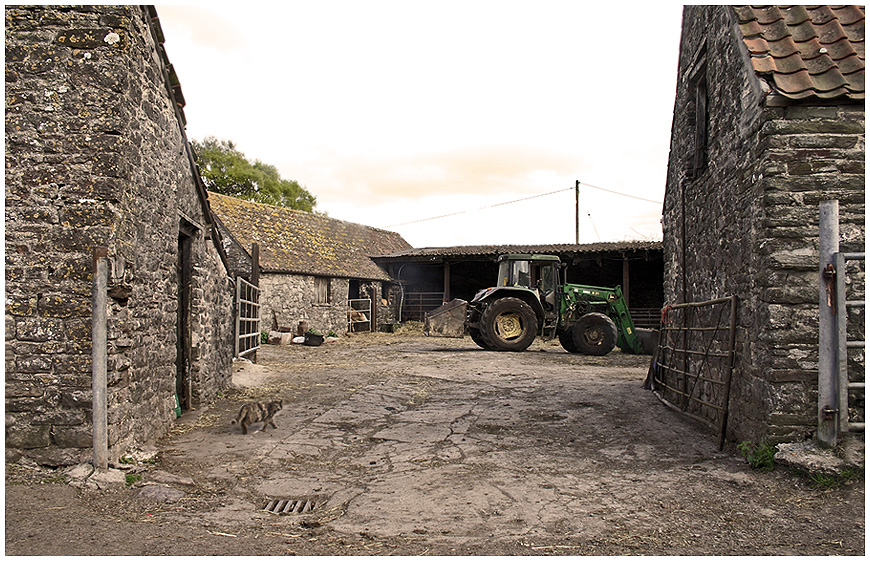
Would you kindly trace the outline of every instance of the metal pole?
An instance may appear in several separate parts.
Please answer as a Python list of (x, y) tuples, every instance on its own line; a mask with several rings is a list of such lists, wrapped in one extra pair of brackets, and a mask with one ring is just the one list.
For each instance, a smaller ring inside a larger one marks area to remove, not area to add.
[(819, 361), (818, 386), (818, 440), (823, 444), (834, 447), (837, 442), (839, 420), (838, 393), (838, 343), (836, 309), (836, 255), (839, 249), (839, 214), (838, 201), (821, 201), (819, 223)]
[(108, 468), (107, 409), (107, 278), (108, 274), (107, 259), (107, 248), (102, 247), (94, 249), (93, 270), (92, 317), (92, 385), (93, 463), (95, 468), (105, 472)]
[(579, 235), (579, 224), (580, 220), (579, 207), (579, 191), (580, 181), (576, 179), (575, 184), (575, 243), (579, 245), (580, 238)]

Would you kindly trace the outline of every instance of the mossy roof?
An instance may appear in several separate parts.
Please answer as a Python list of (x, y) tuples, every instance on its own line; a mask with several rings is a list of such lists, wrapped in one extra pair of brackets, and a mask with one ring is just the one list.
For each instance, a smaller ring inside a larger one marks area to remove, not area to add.
[(387, 254), (410, 249), (410, 245), (397, 233), (331, 218), (323, 215), (253, 202), (209, 192), (209, 199), (212, 210), (237, 242), (249, 253), (252, 243), (258, 243), (261, 271), (265, 273), (290, 273), (375, 280), (390, 280), (389, 275), (372, 261), (370, 256)]

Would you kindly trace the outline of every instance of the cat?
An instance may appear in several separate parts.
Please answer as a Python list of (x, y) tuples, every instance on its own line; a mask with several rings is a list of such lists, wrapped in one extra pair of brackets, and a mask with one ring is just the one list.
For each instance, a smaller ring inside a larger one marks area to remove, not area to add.
[(237, 418), (232, 421), (232, 425), (238, 423), (241, 425), (243, 434), (247, 434), (247, 425), (254, 423), (263, 423), (262, 428), (257, 431), (261, 430), (265, 431), (267, 425), (271, 424), (273, 428), (277, 428), (273, 420), (274, 415), (283, 408), (283, 399), (259, 402), (253, 402), (245, 403), (240, 409)]

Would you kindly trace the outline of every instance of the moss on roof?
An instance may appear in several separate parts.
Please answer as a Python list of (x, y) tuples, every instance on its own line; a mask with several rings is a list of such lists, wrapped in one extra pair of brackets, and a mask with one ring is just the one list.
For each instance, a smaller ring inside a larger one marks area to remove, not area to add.
[(334, 219), (317, 214), (243, 200), (210, 192), (209, 199), (212, 210), (223, 223), (237, 242), (248, 251), (253, 243), (259, 244), (260, 264), (263, 272), (282, 272), (364, 279), (389, 280), (389, 276), (371, 260), (370, 256), (387, 254), (412, 248), (398, 233)]

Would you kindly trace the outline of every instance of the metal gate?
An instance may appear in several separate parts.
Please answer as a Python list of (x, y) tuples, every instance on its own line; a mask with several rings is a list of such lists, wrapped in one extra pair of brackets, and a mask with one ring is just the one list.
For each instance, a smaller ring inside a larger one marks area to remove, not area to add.
[(236, 290), (235, 307), (236, 311), (235, 324), (235, 351), (234, 356), (238, 358), (252, 353), (259, 349), (261, 340), (260, 327), (260, 307), (259, 300), (260, 292), (258, 287), (250, 283), (241, 277), (236, 277)]
[(444, 292), (407, 292), (404, 296), (401, 321), (424, 321), (426, 313), (440, 307), (444, 302)]
[(347, 332), (369, 331), (373, 331), (372, 324), (372, 299), (348, 299), (348, 325)]
[(737, 308), (737, 296), (731, 296), (704, 302), (695, 302), (667, 306), (663, 309), (659, 344), (654, 354), (644, 387), (653, 391), (661, 401), (671, 408), (716, 430), (719, 437), (719, 449), (723, 449), (728, 415), (729, 397), (734, 361)]
[(839, 201), (825, 201), (820, 204), (819, 241), (820, 254), (819, 317), (819, 365), (818, 440), (833, 447), (842, 433), (864, 430), (865, 386), (864, 367), (865, 297), (865, 253), (839, 252)]

